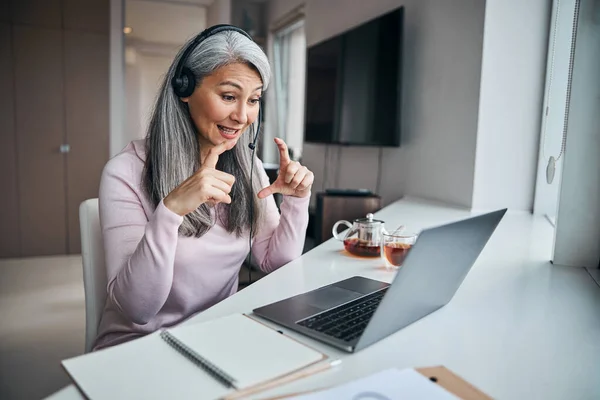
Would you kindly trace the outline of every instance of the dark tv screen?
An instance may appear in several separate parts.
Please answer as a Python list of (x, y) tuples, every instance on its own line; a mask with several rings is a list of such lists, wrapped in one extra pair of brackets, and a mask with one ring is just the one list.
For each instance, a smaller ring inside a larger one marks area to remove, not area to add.
[(307, 53), (305, 120), (305, 142), (373, 146), (400, 146), (400, 110), (403, 7), (395, 10), (330, 39), (309, 47)]

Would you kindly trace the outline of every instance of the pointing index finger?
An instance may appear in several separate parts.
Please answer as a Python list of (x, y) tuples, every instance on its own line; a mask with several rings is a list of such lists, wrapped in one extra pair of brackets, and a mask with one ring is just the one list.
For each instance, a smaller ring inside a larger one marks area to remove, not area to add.
[(278, 147), (280, 156), (280, 164), (285, 165), (287, 165), (291, 160), (289, 156), (288, 148), (286, 144), (283, 140), (279, 138), (275, 138), (274, 140)]
[(224, 152), (233, 148), (236, 142), (231, 140), (227, 140), (215, 146), (210, 149), (207, 156), (202, 164), (202, 165), (206, 167), (215, 169), (220, 155)]

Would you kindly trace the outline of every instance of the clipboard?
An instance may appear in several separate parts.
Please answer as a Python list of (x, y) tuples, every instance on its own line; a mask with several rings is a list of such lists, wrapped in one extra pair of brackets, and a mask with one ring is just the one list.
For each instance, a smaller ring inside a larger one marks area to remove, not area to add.
[[(494, 400), (489, 396), (462, 378), (443, 366), (434, 366), (432, 367), (424, 367), (414, 369), (418, 372), (456, 396), (464, 400)], [(281, 400), (305, 394), (316, 392), (328, 388), (320, 388), (320, 389), (291, 393), (274, 397), (262, 398), (260, 400)]]
[(454, 395), (464, 400), (493, 400), (493, 398), (489, 396), (462, 378), (443, 366), (435, 366), (433, 367), (416, 368), (416, 371), (433, 381)]

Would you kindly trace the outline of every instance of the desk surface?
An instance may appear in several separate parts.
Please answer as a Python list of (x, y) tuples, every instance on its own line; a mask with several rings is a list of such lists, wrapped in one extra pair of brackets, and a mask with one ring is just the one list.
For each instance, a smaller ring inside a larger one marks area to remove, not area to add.
[[(346, 354), (292, 332), (288, 333), (343, 361), (340, 367), (264, 393), (265, 396), (306, 390), (341, 383), (392, 366), (399, 368), (444, 365), (493, 397), (501, 399), (600, 399), (600, 381), (597, 376), (600, 365), (600, 288), (585, 269), (555, 266), (549, 262), (554, 234), (550, 224), (542, 217), (508, 212), (455, 296), (448, 305), (385, 339), (353, 355)], [(331, 239), (294, 261), (188, 321), (194, 323), (238, 312), (248, 312), (259, 306), (310, 290), (350, 276), (360, 275), (388, 282), (394, 278), (395, 273), (385, 269), (379, 259), (360, 259), (346, 255), (340, 242)], [(376, 217), (385, 221), (389, 230), (403, 224), (415, 231), (468, 217), (469, 211), (414, 199), (402, 199), (376, 213)], [(52, 395), (52, 399), (81, 399), (72, 385)]]

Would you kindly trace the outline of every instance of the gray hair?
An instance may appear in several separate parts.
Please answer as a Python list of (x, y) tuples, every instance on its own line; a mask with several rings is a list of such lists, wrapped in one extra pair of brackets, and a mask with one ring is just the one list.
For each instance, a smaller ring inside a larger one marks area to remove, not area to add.
[[(191, 118), (187, 106), (174, 92), (170, 83), (183, 52), (192, 42), (193, 38), (184, 45), (175, 58), (163, 80), (153, 111), (147, 133), (147, 155), (144, 172), (144, 187), (155, 206), (175, 188), (194, 173), (199, 168), (200, 148), (197, 130)], [(248, 146), (253, 140), (256, 121), (240, 137), (236, 145), (232, 150), (224, 152), (219, 158), (217, 169), (236, 176), (236, 181), (230, 194), (232, 201), (230, 205), (223, 204), (216, 208), (216, 215), (224, 224), (228, 232), (234, 232), (239, 237), (246, 231), (250, 230), (251, 223), (257, 226), (263, 211), (256, 195), (261, 188), (258, 167), (254, 164), (254, 182), (250, 182), (250, 173), (252, 162), (252, 152)], [(240, 33), (232, 31), (224, 31), (209, 37), (199, 44), (187, 58), (185, 64), (195, 75), (198, 87), (204, 77), (209, 75), (222, 66), (234, 63), (246, 63), (261, 75), (264, 91), (268, 86), (270, 79), (270, 67), (267, 57), (258, 45)], [(203, 203), (199, 208), (185, 216), (179, 230), (179, 235), (200, 237), (208, 231), (214, 223), (209, 206)], [(252, 207), (252, 222), (250, 218), (250, 207)], [(253, 235), (258, 231), (254, 228)]]

